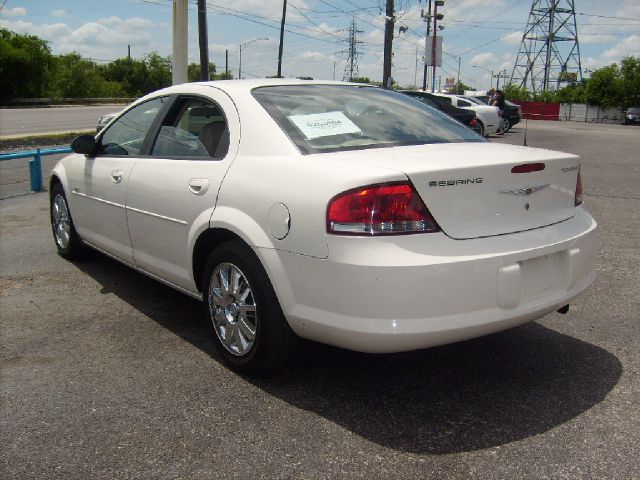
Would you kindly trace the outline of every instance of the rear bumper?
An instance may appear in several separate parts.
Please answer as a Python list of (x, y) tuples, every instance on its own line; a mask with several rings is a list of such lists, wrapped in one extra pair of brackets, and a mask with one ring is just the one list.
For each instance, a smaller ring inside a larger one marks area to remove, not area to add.
[(428, 234), (389, 238), (328, 237), (330, 257), (323, 260), (276, 251), (261, 252), (286, 316), (295, 332), (300, 336), (351, 350), (379, 353), (405, 351), (454, 342), (503, 330), (541, 317), (568, 303), (589, 286), (595, 279), (596, 223), (584, 209), (578, 207), (574, 218), (555, 225), (527, 232), (472, 240), (453, 240), (442, 234)]

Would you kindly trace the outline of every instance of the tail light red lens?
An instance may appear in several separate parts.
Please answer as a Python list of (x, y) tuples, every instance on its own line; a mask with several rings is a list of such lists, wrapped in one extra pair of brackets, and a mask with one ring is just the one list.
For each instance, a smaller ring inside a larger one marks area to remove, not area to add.
[(574, 201), (575, 206), (581, 205), (583, 202), (583, 192), (581, 176), (580, 171), (578, 171), (577, 181), (576, 185), (575, 196), (575, 203)]
[(421, 199), (409, 182), (372, 185), (343, 192), (332, 199), (329, 203), (327, 209), (327, 232), (332, 234), (349, 235), (391, 235), (436, 232), (440, 229)]

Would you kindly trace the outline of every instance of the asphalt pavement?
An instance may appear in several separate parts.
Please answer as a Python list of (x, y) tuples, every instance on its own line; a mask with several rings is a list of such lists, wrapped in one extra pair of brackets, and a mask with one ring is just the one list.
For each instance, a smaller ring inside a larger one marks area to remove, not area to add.
[[(258, 378), (241, 377), (224, 367), (216, 354), (208, 326), (201, 320), (200, 304), (97, 253), (76, 265), (57, 257), (49, 225), (47, 193), (0, 199), (0, 477), (5, 478), (87, 479), (140, 478), (226, 479), (231, 478), (389, 479), (394, 478), (475, 479), (640, 479), (640, 328), (640, 165), (638, 128), (553, 122), (528, 122), (527, 143), (532, 146), (564, 150), (582, 155), (586, 205), (599, 223), (598, 279), (564, 316), (555, 313), (523, 327), (463, 343), (396, 355), (365, 355), (309, 343), (293, 364), (283, 370)], [(508, 135), (491, 141), (523, 144), (525, 125), (519, 125)]]
[(97, 121), (100, 116), (107, 113), (117, 112), (123, 109), (125, 105), (107, 105), (77, 106), (67, 106), (43, 108), (22, 108), (0, 109), (0, 139), (11, 137), (29, 135), (48, 134), (73, 131), (92, 130), (96, 128)]

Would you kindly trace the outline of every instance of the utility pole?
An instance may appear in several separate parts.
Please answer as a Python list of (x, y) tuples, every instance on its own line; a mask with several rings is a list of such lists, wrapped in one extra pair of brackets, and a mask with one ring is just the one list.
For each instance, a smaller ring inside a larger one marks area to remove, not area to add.
[(425, 59), (424, 63), (423, 82), (422, 90), (426, 92), (427, 77), (427, 73), (428, 69), (426, 61), (426, 51), (428, 38), (430, 35), (431, 20), (431, 16), (432, 0), (428, 0), (428, 12), (425, 16), (423, 9), (421, 12), (421, 16), (427, 24), (426, 30), (425, 47)]
[(394, 5), (394, 0), (387, 0), (386, 5), (385, 30), (384, 47), (383, 81), (383, 88), (391, 89), (392, 83), (391, 73), (392, 57), (392, 48), (395, 18)]
[(509, 77), (507, 74), (506, 70), (502, 70), (501, 72), (500, 70), (496, 76), (497, 80), (496, 86), (496, 90), (499, 89), (500, 79), (508, 79)]
[[(432, 92), (435, 92), (436, 81), (437, 57), (436, 59), (437, 51), (437, 22), (439, 18), (438, 11), (438, 6), (444, 5), (444, 0), (435, 0), (434, 4), (433, 27), (432, 52), (432, 61), (433, 65), (432, 76)], [(442, 18), (442, 16), (439, 17)]]
[(460, 80), (461, 60), (461, 56), (458, 56), (458, 65), (457, 78), (457, 82), (456, 93), (460, 95), (461, 94), (465, 92), (460, 92)]
[(283, 10), (282, 14), (280, 34), (279, 49), (278, 60), (277, 75), (278, 79), (282, 77), (281, 73), (281, 69), (283, 52), (283, 43), (284, 31), (286, 15), (287, 0), (283, 0)]
[(175, 85), (187, 82), (188, 36), (188, 4), (187, 0), (173, 0), (173, 41), (172, 50), (173, 54), (172, 65), (172, 84)]
[(225, 79), (229, 79), (228, 58), (228, 54), (229, 55), (228, 49), (226, 49), (225, 52)]
[(198, 20), (199, 38), (200, 60), (200, 69), (201, 73), (200, 78), (202, 81), (206, 81), (210, 80), (209, 71), (208, 41), (207, 22), (206, 0), (198, 0)]
[(131, 60), (131, 47), (132, 46), (128, 45), (128, 52), (127, 56), (128, 60)]

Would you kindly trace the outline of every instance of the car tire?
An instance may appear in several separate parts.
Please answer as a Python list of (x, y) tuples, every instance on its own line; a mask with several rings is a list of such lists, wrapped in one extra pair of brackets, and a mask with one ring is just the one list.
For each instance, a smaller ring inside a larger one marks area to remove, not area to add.
[(510, 121), (508, 117), (503, 117), (503, 129), (505, 133), (509, 131), (511, 127), (511, 125)]
[(253, 250), (239, 239), (222, 243), (209, 256), (204, 272), (203, 283), (203, 305), (206, 317), (213, 328), (213, 336), (216, 347), (223, 361), (233, 369), (241, 373), (250, 374), (263, 372), (280, 367), (294, 354), (298, 343), (298, 338), (287, 323), (273, 288), (263, 267)]
[(483, 122), (478, 119), (476, 122), (478, 127), (477, 132), (481, 137), (485, 137), (485, 127), (483, 123)]
[(55, 183), (52, 188), (50, 198), (50, 217), (53, 235), (57, 250), (59, 255), (68, 260), (77, 260), (82, 258), (86, 253), (87, 249), (77, 232), (70, 212), (64, 189), (60, 183)]

